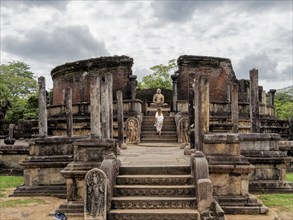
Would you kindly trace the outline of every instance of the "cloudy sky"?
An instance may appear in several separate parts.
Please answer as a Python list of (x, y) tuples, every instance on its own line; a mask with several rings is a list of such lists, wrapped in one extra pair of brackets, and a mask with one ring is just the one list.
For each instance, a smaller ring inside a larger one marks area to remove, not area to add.
[(256, 67), (259, 71), (259, 83), (267, 90), (274, 88), (281, 88), (293, 85), (293, 74), (292, 70), (293, 54), (292, 44), (293, 30), (293, 5), (292, 0), (275, 0), (185, 1), (142, 1), (104, 1), (76, 0), (72, 1), (28, 0), (17, 1), (9, 0), (1, 0), (1, 64), (6, 64), (11, 61), (18, 60), (29, 64), (33, 72), (38, 76), (46, 76), (48, 87), (52, 87), (50, 72), (55, 66), (68, 62), (102, 56), (127, 55), (134, 58), (133, 72), (141, 80), (143, 76), (150, 73), (149, 68), (157, 64), (165, 64), (171, 59), (176, 59), (181, 55), (197, 55), (223, 57), (231, 59), (234, 70), (238, 79), (249, 79), (248, 71)]

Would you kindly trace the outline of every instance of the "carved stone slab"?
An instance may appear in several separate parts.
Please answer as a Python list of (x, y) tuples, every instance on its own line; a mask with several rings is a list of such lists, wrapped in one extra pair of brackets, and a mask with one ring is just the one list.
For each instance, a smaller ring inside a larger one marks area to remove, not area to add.
[(125, 131), (127, 139), (127, 143), (139, 143), (140, 141), (140, 124), (138, 119), (134, 117), (130, 117), (126, 120), (125, 125)]
[(101, 170), (97, 168), (94, 168), (87, 172), (86, 176), (85, 177), (85, 188), (84, 215), (84, 219), (87, 220), (106, 220), (107, 210), (106, 205), (107, 207), (107, 178), (105, 173)]

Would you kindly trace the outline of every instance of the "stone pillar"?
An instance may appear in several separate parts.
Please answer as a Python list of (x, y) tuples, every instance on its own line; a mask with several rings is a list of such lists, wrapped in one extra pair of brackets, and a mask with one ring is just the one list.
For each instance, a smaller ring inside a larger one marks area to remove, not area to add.
[(91, 130), (91, 138), (101, 138), (101, 102), (100, 85), (100, 76), (97, 76), (96, 78), (91, 81), (90, 88), (90, 104)]
[(274, 98), (276, 91), (275, 89), (270, 89), (269, 92), (269, 104), (274, 107)]
[(72, 89), (69, 87), (68, 86), (65, 90), (65, 111), (67, 127), (67, 135), (68, 137), (72, 137), (73, 135), (73, 122), (72, 105)]
[(123, 95), (122, 91), (118, 90), (116, 94), (117, 100), (117, 112), (118, 130), (118, 145), (121, 149), (122, 147), (122, 146), (124, 138), (124, 125), (123, 108)]
[(196, 146), (196, 139), (195, 141), (197, 134), (194, 132), (196, 132), (196, 128), (195, 127), (198, 120), (195, 115), (195, 108), (197, 108), (196, 104), (194, 100), (194, 96), (196, 95), (195, 84), (194, 79), (195, 81), (195, 74), (193, 73), (192, 72), (189, 76), (189, 80), (192, 81), (188, 83), (192, 85), (191, 89), (190, 87), (189, 89), (188, 100), (188, 104), (189, 122), (189, 126), (190, 128), (194, 127), (194, 129), (191, 129), (189, 136), (190, 140), (190, 148), (193, 149), (197, 149)]
[(262, 103), (266, 105), (266, 92), (264, 89), (262, 92)]
[(253, 133), (259, 133), (260, 131), (259, 109), (259, 101), (258, 90), (259, 92), (258, 85), (258, 71), (257, 69), (253, 69), (249, 71), (250, 75), (250, 113), (251, 131)]
[(102, 138), (105, 139), (111, 139), (113, 135), (112, 136), (113, 112), (113, 106), (112, 83), (113, 85), (112, 78), (112, 74), (110, 73), (106, 73), (101, 76), (101, 128)]
[(199, 140), (200, 146), (199, 150), (202, 150), (202, 146), (204, 134), (209, 132), (209, 83), (208, 76), (202, 75), (199, 79)]
[(129, 77), (131, 88), (131, 112), (135, 112), (134, 101), (136, 98), (136, 80), (137, 76), (135, 75), (130, 75)]
[[(200, 143), (199, 134), (199, 79), (197, 78), (195, 79), (194, 80), (194, 99), (194, 143), (195, 149), (199, 150), (201, 145)], [(190, 138), (190, 142), (191, 144), (191, 140)]]
[(177, 83), (178, 75), (176, 73), (176, 71), (174, 75), (171, 75), (172, 80), (173, 84), (172, 99), (172, 110), (173, 112), (177, 112), (177, 95), (178, 97), (177, 90)]
[(263, 90), (263, 86), (258, 86), (258, 97), (259, 103), (262, 103), (262, 96)]
[(231, 95), (232, 93), (231, 99), (232, 97), (231, 108), (231, 118), (233, 126), (232, 128), (232, 132), (234, 133), (238, 133), (239, 114), (238, 103), (238, 86), (235, 82), (232, 86), (232, 90)]
[(14, 130), (15, 126), (15, 124), (9, 124), (9, 133), (8, 138), (5, 138), (4, 141), (5, 144), (13, 144), (15, 143), (15, 139), (13, 137)]
[(43, 137), (43, 138), (47, 137), (47, 110), (46, 105), (47, 101), (46, 92), (45, 77), (42, 76), (38, 78), (39, 92), (39, 124), (39, 137)]
[(232, 91), (231, 85), (228, 85), (227, 88), (227, 101), (230, 102), (231, 102), (231, 97), (232, 99), (231, 94), (231, 89)]
[(267, 109), (266, 96), (266, 92), (264, 89), (262, 92), (262, 98), (261, 102), (263, 103), (264, 107), (264, 114), (267, 115)]

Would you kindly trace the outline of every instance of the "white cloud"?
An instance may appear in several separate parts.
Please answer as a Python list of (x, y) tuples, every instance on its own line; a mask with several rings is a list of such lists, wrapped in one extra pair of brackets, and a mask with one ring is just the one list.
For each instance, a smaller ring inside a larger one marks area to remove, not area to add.
[[(40, 73), (49, 73), (52, 68), (65, 62), (69, 62), (79, 59), (84, 59), (105, 54), (112, 55), (120, 55), (124, 54), (134, 58), (134, 64), (133, 73), (138, 75), (138, 79), (147, 74), (149, 67), (157, 64), (164, 63), (183, 54), (225, 57), (231, 59), (237, 78), (248, 78), (248, 71), (253, 67), (260, 69), (260, 82), (264, 82), (266, 89), (273, 88), (280, 88), (280, 81), (292, 77), (292, 1), (166, 1), (51, 1), (45, 0), (41, 2), (29, 1), (24, 3), (7, 1), (1, 2), (1, 62), (6, 62), (15, 59), (25, 60), (32, 68)], [(283, 87), (292, 85), (292, 80), (287, 80)]]

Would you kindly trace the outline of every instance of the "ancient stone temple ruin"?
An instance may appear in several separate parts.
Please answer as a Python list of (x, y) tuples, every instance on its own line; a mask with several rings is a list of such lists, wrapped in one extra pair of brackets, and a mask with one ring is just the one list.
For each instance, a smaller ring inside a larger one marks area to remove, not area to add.
[[(58, 66), (52, 70), (53, 87), (52, 94), (47, 98), (44, 76), (39, 78), (39, 120), (31, 123), (30, 132), (20, 132), (20, 125), (16, 130), (19, 134), (30, 133), (25, 159), (21, 158), (20, 164), (23, 169), (25, 184), (16, 189), (12, 196), (33, 195), (53, 195), (66, 198), (57, 211), (63, 211), (69, 216), (79, 216), (85, 219), (134, 219), (138, 220), (157, 219), (225, 219), (225, 214), (264, 214), (268, 212), (268, 208), (262, 205), (251, 193), (258, 192), (293, 192), (293, 185), (285, 180), (285, 175), (290, 159), (285, 151), (292, 149), (292, 141), (288, 141), (289, 135), (288, 122), (276, 119), (274, 112), (274, 90), (269, 91), (269, 102), (266, 101), (266, 94), (262, 87), (258, 85), (258, 70), (254, 69), (248, 71), (249, 80), (238, 80), (229, 59), (224, 58), (183, 55), (178, 58), (178, 70), (171, 76), (173, 83), (172, 91), (154, 89), (149, 95), (144, 91), (136, 91), (136, 76), (132, 74), (133, 59), (126, 56), (103, 57), (73, 62)], [(155, 165), (151, 163), (142, 165), (130, 164), (120, 160), (124, 148), (131, 152), (132, 146), (146, 146), (151, 143), (153, 148), (175, 144), (182, 155), (188, 157), (189, 165), (181, 164)], [(158, 106), (162, 108), (164, 119), (162, 135), (158, 135), (154, 128), (154, 115)], [(3, 156), (13, 151), (13, 146), (8, 144), (0, 145)], [(12, 133), (9, 138), (13, 139)]]

